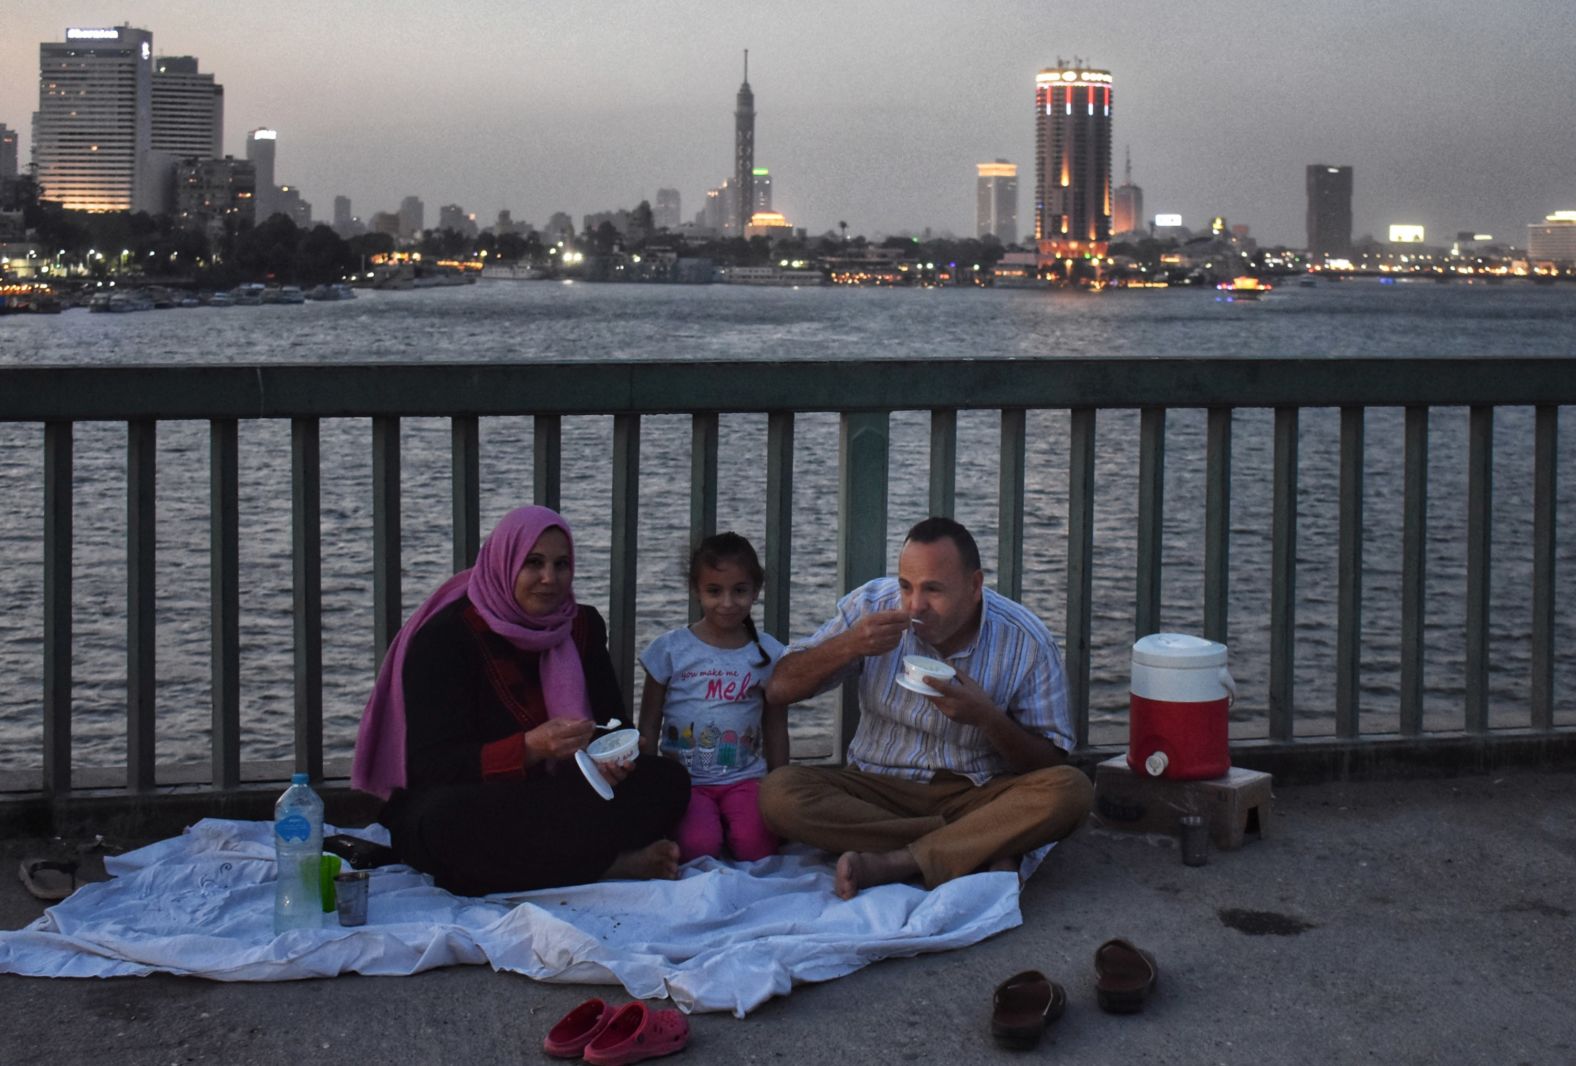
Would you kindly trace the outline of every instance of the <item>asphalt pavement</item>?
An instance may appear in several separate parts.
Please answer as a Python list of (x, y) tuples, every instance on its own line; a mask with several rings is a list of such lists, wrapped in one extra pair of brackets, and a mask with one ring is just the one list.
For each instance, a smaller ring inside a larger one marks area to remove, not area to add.
[[(691, 1045), (672, 1062), (789, 1065), (1053, 1060), (1093, 1064), (1576, 1063), (1576, 773), (1509, 772), (1489, 777), (1300, 786), (1277, 789), (1269, 835), (1232, 852), (1212, 851), (1207, 866), (1185, 867), (1176, 840), (1087, 827), (1059, 847), (1023, 891), (1024, 925), (965, 950), (880, 962), (834, 982), (801, 986), (741, 1020), (722, 1013), (693, 1016)], [(557, 1018), (588, 995), (623, 1000), (617, 987), (545, 984), (479, 967), (456, 967), (403, 978), (343, 977), (275, 984), (226, 984), (190, 978), (38, 979), (0, 975), (0, 1063), (457, 1063), (545, 1062), (540, 1041)], [(1067, 1012), (1033, 1052), (997, 1049), (987, 1030), (992, 989), (1010, 973), (1038, 968), (1068, 989)], [(1098, 944), (1124, 935), (1156, 956), (1159, 989), (1139, 1014), (1115, 1017), (1097, 1009), (1092, 960)], [(0, 928), (18, 928), (42, 913), (15, 876), (21, 856), (90, 844), (93, 834), (72, 841), (0, 840)], [(90, 848), (84, 871), (103, 870)]]

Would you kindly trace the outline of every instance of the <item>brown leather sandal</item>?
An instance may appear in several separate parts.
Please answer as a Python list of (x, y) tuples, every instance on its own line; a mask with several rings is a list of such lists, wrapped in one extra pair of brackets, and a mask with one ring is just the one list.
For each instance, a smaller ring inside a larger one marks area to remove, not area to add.
[(1095, 952), (1095, 965), (1097, 976), (1097, 997), (1100, 1008), (1111, 1013), (1136, 1013), (1142, 1009), (1146, 1000), (1158, 985), (1158, 969), (1152, 954), (1137, 947), (1125, 939), (1116, 938), (1103, 943)]
[(996, 1041), (1004, 1047), (1027, 1050), (1036, 1046), (1047, 1026), (1060, 1018), (1065, 1008), (1066, 996), (1064, 988), (1038, 971), (1030, 970), (1014, 975), (998, 986), (994, 994), (991, 1031)]

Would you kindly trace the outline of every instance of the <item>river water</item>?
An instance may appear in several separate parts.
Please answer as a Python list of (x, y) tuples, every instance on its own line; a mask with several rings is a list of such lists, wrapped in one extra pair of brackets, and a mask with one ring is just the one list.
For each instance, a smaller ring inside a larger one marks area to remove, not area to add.
[[(741, 374), (753, 360), (1187, 355), (1230, 356), (1576, 355), (1576, 291), (1569, 287), (1351, 283), (1282, 290), (1254, 304), (1226, 304), (1197, 289), (1094, 294), (971, 290), (777, 289), (496, 282), (449, 290), (365, 292), (354, 302), (108, 315), (10, 316), (0, 320), (0, 364), (153, 364), (654, 359), (732, 360)], [(76, 428), (74, 759), (79, 767), (122, 763), (125, 732), (125, 427), (92, 422)], [(208, 760), (207, 424), (169, 421), (158, 426), (158, 760), (165, 764)], [(287, 424), (242, 423), (242, 761), (288, 757), (292, 712)], [(350, 418), (323, 423), (325, 746), (330, 757), (348, 753), (372, 673), (370, 424)], [(0, 424), (0, 604), (0, 771), (38, 766), (41, 747), (42, 427)], [(1136, 560), (1137, 413), (1112, 411), (1098, 416), (1092, 740), (1123, 738)], [(1300, 448), (1296, 705), (1300, 734), (1333, 731), (1338, 415), (1332, 410), (1304, 412)], [(1531, 410), (1502, 409), (1495, 422), (1491, 724), (1527, 723), (1530, 618)], [(1233, 734), (1265, 735), (1272, 415), (1247, 409), (1236, 414), (1233, 443), (1231, 665), (1242, 689)], [(1441, 408), (1431, 419), (1426, 705), (1430, 727), (1460, 726), (1465, 606), (1466, 411)], [(1398, 693), (1401, 411), (1377, 408), (1367, 415), (1362, 702), (1364, 729), (1393, 728)], [(686, 595), (679, 572), (688, 533), (688, 416), (654, 416), (642, 423), (638, 647), (684, 619)], [(835, 603), (836, 416), (802, 415), (796, 427), (792, 636), (810, 633)], [(1177, 410), (1168, 419), (1162, 622), (1167, 629), (1202, 629), (1204, 415)], [(1067, 415), (1054, 411), (1029, 413), (1025, 599), (1058, 634), (1064, 629)], [(405, 611), (449, 573), (448, 421), (410, 418), (402, 424)], [(578, 530), (580, 599), (606, 608), (611, 418), (564, 420), (563, 508)], [(719, 523), (764, 544), (765, 416), (724, 415), (721, 425)], [(959, 415), (957, 516), (974, 530), (994, 579), (998, 418), (992, 411)], [(521, 418), (482, 420), (483, 525), (530, 496), (532, 425)], [(893, 415), (889, 554), (925, 511), (928, 413)], [(830, 750), (831, 702), (823, 697), (791, 715), (796, 755)], [(1576, 506), (1576, 428), (1562, 411), (1560, 513)], [(1576, 572), (1576, 535), (1568, 518), (1559, 529), (1557, 573), (1565, 589)], [(1561, 655), (1555, 692), (1569, 722), (1576, 664)], [(1576, 641), (1576, 612), (1559, 596), (1557, 647)]]

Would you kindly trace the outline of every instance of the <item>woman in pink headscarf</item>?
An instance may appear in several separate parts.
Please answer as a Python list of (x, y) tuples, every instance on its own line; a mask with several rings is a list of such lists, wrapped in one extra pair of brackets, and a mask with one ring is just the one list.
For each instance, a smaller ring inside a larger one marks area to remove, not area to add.
[(560, 514), (543, 507), (523, 507), (507, 514), (480, 548), (475, 566), (454, 576), (426, 601), (400, 630), (388, 652), (359, 727), (352, 784), (388, 800), (380, 816), (402, 861), (433, 875), (438, 885), (466, 896), (588, 882), (604, 878), (676, 877), (678, 849), (668, 836), (689, 802), (688, 776), (673, 761), (650, 756), (603, 769), (615, 797), (607, 802), (589, 786), (572, 759), (592, 738), (595, 724), (629, 716), (606, 646), (606, 624), (594, 608), (576, 604), (572, 591), (574, 556), (570, 528)]

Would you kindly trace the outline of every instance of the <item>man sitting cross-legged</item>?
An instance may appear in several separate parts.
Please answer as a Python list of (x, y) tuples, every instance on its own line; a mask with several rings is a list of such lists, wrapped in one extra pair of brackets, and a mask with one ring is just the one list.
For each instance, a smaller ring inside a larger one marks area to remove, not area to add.
[[(783, 705), (808, 698), (857, 674), (861, 717), (848, 751), (848, 768), (785, 766), (771, 772), (761, 785), (760, 802), (766, 822), (777, 835), (837, 853), (836, 891), (844, 900), (873, 885), (918, 878), (929, 888), (982, 868), (1009, 868), (1014, 857), (1070, 834), (1092, 808), (1093, 789), (1087, 776), (1065, 762), (1073, 741), (1060, 656), (1048, 630), (1029, 609), (984, 587), (978, 549), (967, 529), (948, 518), (929, 518), (911, 528), (899, 557), (898, 576), (873, 580), (843, 597), (833, 618), (781, 658), (767, 688), (767, 702)], [(898, 685), (905, 654), (943, 659), (958, 671), (953, 681), (928, 682), (936, 694), (923, 696)]]

